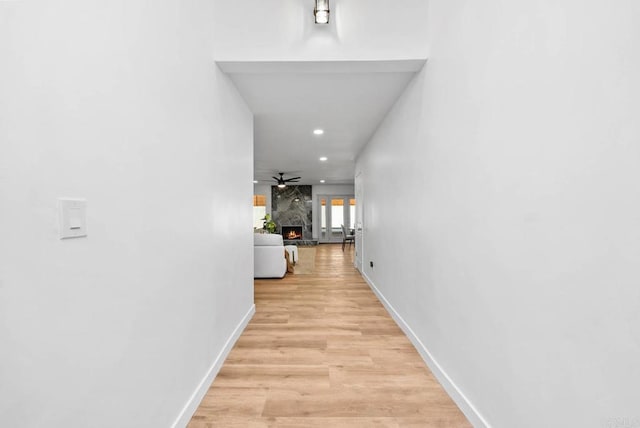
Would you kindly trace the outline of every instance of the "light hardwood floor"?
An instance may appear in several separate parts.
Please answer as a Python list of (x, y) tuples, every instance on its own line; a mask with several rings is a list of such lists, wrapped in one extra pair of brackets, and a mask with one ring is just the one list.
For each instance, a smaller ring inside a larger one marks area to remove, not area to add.
[(407, 338), (391, 318), (353, 266), (353, 248), (342, 252), (340, 245), (321, 245), (317, 247), (315, 273), (306, 275), (287, 275), (283, 280), (255, 280), (256, 313), (236, 344), (190, 423), (189, 428), (230, 427), (237, 428), (291, 427), (471, 427), (469, 423), (435, 379)]

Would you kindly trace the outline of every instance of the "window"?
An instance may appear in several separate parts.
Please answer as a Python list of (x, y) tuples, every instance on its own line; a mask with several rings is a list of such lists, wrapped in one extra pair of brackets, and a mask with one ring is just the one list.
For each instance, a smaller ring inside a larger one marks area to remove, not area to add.
[(266, 214), (266, 195), (254, 195), (253, 200), (253, 227), (258, 229), (262, 229), (263, 225), (263, 219)]
[(336, 233), (342, 233), (341, 227), (344, 223), (344, 203), (343, 199), (331, 199), (331, 223), (332, 231)]

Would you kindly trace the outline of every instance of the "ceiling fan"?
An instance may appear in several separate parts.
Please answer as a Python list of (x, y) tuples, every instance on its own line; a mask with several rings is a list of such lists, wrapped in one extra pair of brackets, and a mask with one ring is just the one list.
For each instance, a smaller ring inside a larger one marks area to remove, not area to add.
[(273, 179), (276, 180), (277, 184), (279, 188), (283, 188), (286, 187), (287, 183), (294, 183), (298, 182), (301, 178), (302, 177), (294, 177), (286, 179), (284, 179), (284, 173), (280, 172), (281, 173), (277, 173), (281, 176), (279, 178), (274, 176)]

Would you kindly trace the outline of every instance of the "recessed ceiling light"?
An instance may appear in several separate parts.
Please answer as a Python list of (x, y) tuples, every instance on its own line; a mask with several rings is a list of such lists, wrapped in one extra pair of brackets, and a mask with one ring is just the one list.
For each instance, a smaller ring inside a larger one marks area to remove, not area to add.
[(325, 183), (325, 180), (323, 179), (319, 181), (321, 182), (319, 183)]
[(253, 183), (256, 184), (258, 183), (258, 180), (253, 180)]
[(323, 156), (324, 157), (320, 157), (319, 160), (324, 162), (325, 161), (329, 160), (328, 159), (327, 157)]
[(312, 132), (316, 135), (320, 135), (324, 134), (324, 130), (320, 129), (316, 129)]

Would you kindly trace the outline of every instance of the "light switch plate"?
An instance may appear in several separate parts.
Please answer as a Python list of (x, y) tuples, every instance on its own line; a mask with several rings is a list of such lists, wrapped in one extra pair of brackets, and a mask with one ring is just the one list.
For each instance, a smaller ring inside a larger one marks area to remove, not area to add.
[(62, 198), (58, 199), (59, 211), (59, 217), (60, 239), (87, 237), (86, 211), (87, 201), (83, 199), (75, 199)]

